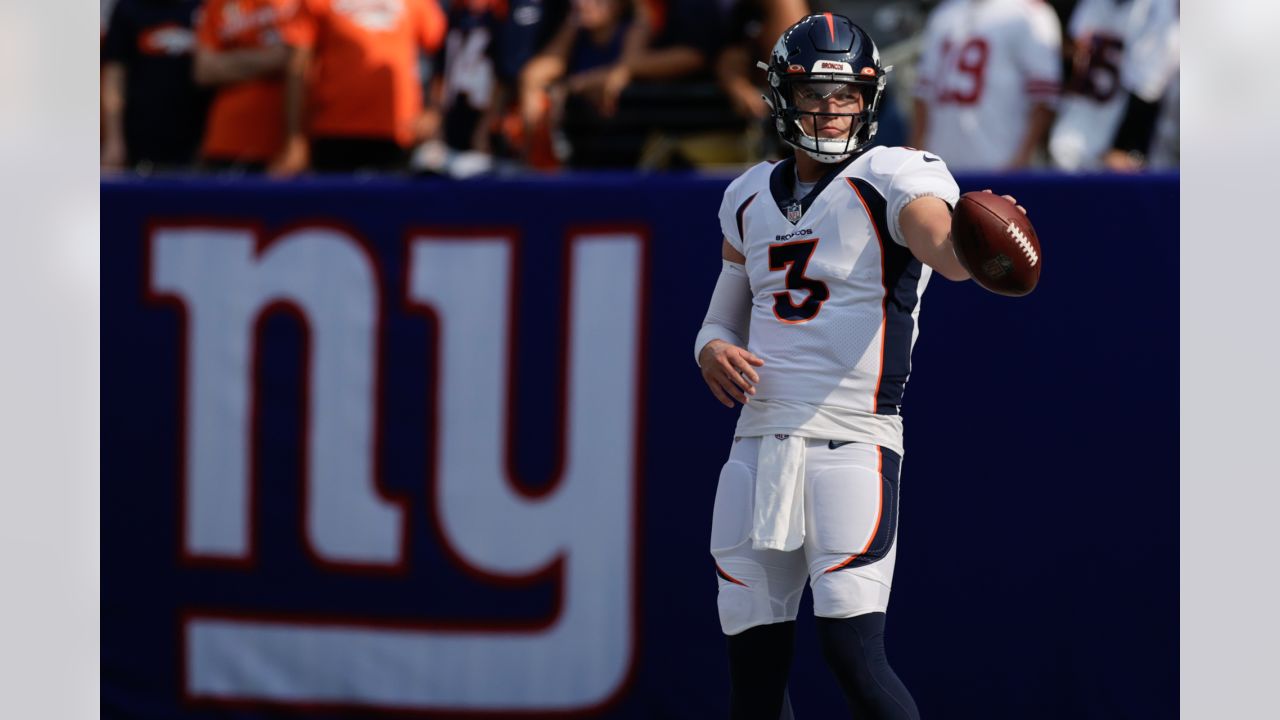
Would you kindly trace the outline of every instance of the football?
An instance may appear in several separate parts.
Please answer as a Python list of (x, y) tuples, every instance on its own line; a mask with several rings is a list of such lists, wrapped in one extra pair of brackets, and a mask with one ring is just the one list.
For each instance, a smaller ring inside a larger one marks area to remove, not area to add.
[(1008, 296), (1024, 296), (1037, 286), (1043, 263), (1040, 244), (1035, 231), (1028, 219), (1014, 204), (997, 194), (984, 192), (969, 192), (961, 196), (953, 213), (951, 231), (957, 257), (978, 284), (989, 291)]

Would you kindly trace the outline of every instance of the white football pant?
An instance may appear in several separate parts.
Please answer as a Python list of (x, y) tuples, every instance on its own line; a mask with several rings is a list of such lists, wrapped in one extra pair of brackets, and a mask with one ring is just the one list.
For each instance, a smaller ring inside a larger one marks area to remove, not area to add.
[(741, 437), (734, 440), (729, 459), (722, 468), (714, 505), (710, 547), (718, 575), (718, 607), (723, 633), (733, 636), (755, 626), (795, 620), (806, 579), (812, 588), (816, 616), (840, 619), (887, 609), (895, 558), (900, 466), (901, 459), (894, 451), (865, 443), (806, 439), (804, 475), (804, 547), (790, 552), (752, 549), (751, 534), (759, 437)]

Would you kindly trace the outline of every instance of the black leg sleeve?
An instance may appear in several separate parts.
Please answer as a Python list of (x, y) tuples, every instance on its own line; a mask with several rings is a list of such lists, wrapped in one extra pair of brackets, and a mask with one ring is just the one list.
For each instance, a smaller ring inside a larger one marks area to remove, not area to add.
[(1153, 137), (1160, 106), (1159, 101), (1147, 102), (1130, 92), (1126, 105), (1125, 113), (1113, 141), (1113, 148), (1127, 152), (1136, 152), (1145, 155), (1148, 151)]
[(727, 637), (731, 682), (730, 720), (777, 720), (790, 717), (789, 700), (785, 694), (793, 650), (795, 621), (753, 627), (741, 633)]
[(818, 634), (826, 661), (836, 676), (849, 702), (855, 717), (859, 720), (919, 720), (919, 712), (913, 698), (889, 665), (883, 643), (885, 613), (870, 613), (850, 618), (835, 619), (816, 617)]

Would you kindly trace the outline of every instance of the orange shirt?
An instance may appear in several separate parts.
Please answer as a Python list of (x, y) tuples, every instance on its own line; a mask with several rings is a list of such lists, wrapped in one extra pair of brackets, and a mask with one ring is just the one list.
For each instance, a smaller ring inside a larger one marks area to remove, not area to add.
[[(281, 148), (284, 137), (284, 94), (283, 75), (278, 74), (219, 86), (210, 108), (202, 153), (207, 158), (259, 162), (269, 161)], [(283, 42), (283, 30), (295, 15), (297, 0), (207, 0), (197, 28), (197, 41), (200, 48), (215, 52), (278, 45)]]
[(291, 45), (314, 48), (314, 66), (308, 83), (307, 130), (312, 137), (353, 137), (393, 139), (407, 147), (413, 140), (413, 123), (424, 109), (419, 66), (419, 48), (433, 53), (441, 44), (446, 28), (446, 18), (435, 0), (302, 0), (297, 22), (290, 25), (286, 38)]

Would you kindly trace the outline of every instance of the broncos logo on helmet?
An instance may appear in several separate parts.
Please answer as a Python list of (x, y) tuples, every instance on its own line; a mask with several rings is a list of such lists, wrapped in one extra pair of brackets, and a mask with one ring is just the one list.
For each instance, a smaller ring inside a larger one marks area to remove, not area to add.
[[(822, 162), (835, 163), (869, 145), (877, 130), (877, 116), (887, 74), (893, 67), (881, 67), (878, 51), (870, 36), (846, 17), (829, 13), (809, 15), (785, 30), (772, 50), (769, 63), (756, 63), (767, 72), (770, 95), (765, 97), (778, 133), (784, 141)], [(830, 87), (852, 87), (862, 94), (863, 102), (861, 112), (843, 113), (800, 109), (796, 92), (808, 93), (821, 82)], [(817, 137), (818, 117), (849, 117), (850, 130), (839, 138)], [(807, 116), (812, 120), (813, 134), (807, 133), (800, 121)]]

